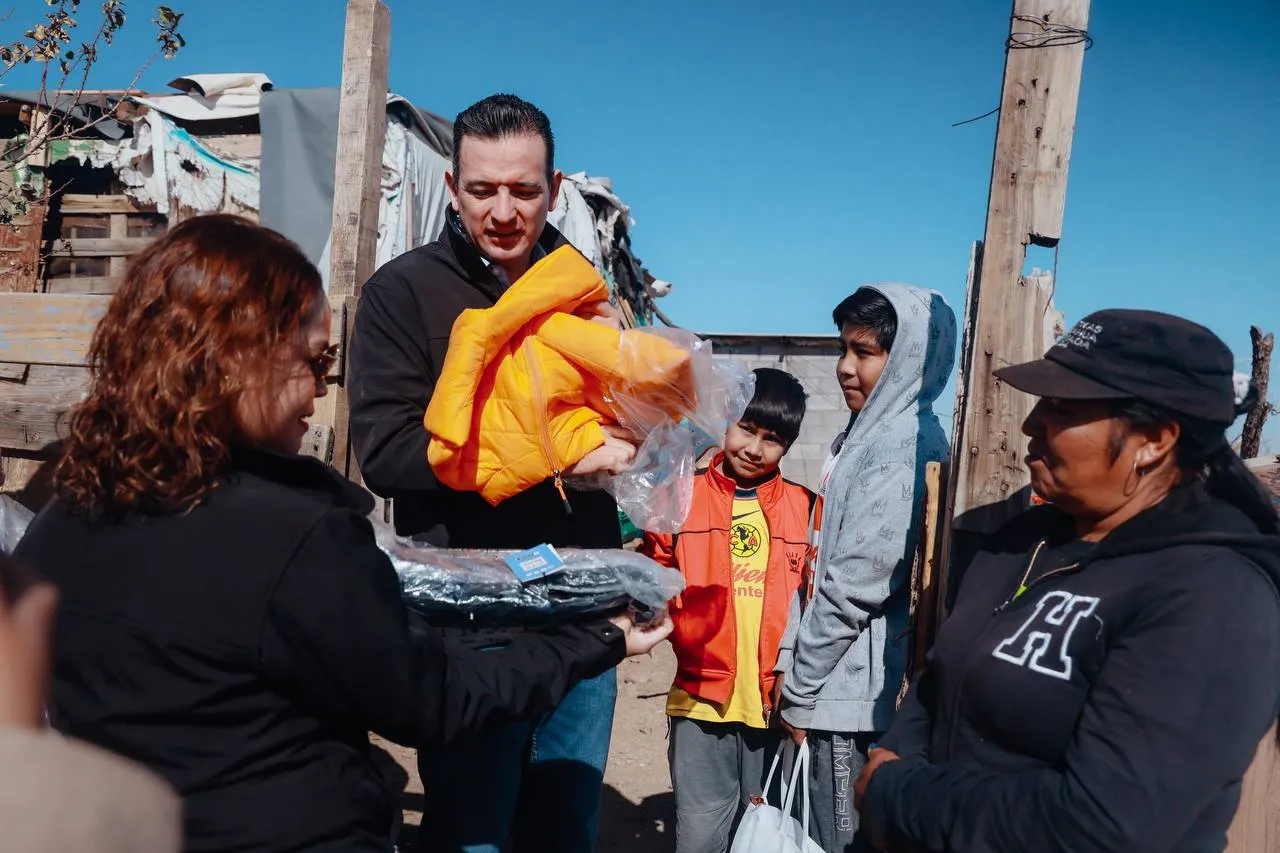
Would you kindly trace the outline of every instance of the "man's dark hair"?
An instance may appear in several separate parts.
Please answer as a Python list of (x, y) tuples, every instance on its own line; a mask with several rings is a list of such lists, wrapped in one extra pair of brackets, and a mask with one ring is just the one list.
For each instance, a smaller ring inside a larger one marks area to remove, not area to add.
[(868, 329), (874, 334), (881, 349), (887, 352), (891, 350), (896, 335), (897, 325), (896, 312), (887, 298), (877, 290), (864, 286), (842, 301), (833, 311), (833, 321), (839, 331), (847, 324), (855, 327)]
[(549, 186), (554, 174), (554, 139), (549, 119), (545, 113), (532, 104), (514, 95), (501, 93), (492, 95), (466, 108), (456, 117), (453, 127), (453, 173), (456, 181), (460, 175), (460, 154), (463, 137), (469, 137), (494, 140), (513, 135), (537, 134), (543, 139), (546, 149), (546, 173)]
[(772, 368), (758, 368), (753, 371), (756, 380), (754, 395), (740, 420), (774, 433), (785, 442), (788, 448), (798, 437), (805, 412), (807, 395), (802, 384), (788, 372)]

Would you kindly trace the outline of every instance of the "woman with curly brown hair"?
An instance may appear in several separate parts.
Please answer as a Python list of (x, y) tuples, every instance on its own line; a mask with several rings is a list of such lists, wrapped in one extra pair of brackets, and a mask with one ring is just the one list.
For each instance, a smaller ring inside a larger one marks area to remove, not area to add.
[(93, 388), (73, 415), (56, 472), (57, 498), (35, 519), (17, 551), (59, 587), (62, 603), (56, 626), (52, 718), (58, 729), (146, 764), (166, 778), (185, 799), (185, 849), (192, 851), (389, 851), (396, 804), (369, 762), (368, 730), (407, 745), (438, 745), (465, 731), (551, 709), (578, 679), (605, 671), (627, 654), (649, 651), (670, 629), (640, 630), (625, 616), (525, 635), (499, 654), (449, 652), (427, 631), (410, 631), (395, 572), (372, 538), (369, 495), (297, 449), (333, 361), (330, 312), (317, 271), (286, 238), (234, 216), (209, 216), (186, 220), (134, 259), (90, 346)]

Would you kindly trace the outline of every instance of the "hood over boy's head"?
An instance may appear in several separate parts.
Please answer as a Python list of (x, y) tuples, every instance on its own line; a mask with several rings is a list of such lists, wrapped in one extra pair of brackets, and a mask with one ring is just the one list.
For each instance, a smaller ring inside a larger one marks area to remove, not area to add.
[(897, 330), (897, 316), (889, 299), (873, 287), (863, 286), (846, 298), (833, 310), (832, 317), (837, 330), (842, 331), (846, 328), (858, 329), (874, 340), (876, 345), (887, 353), (892, 349)]
[(835, 371), (850, 409), (861, 420), (881, 420), (919, 413), (928, 410), (942, 391), (954, 366), (957, 337), (955, 314), (940, 293), (900, 283), (876, 283), (863, 286), (838, 306), (832, 314), (841, 331), (841, 354)]

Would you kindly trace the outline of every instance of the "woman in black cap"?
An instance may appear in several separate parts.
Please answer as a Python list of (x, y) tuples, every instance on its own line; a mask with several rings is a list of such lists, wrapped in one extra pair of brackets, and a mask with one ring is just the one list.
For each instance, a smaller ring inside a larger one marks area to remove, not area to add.
[(857, 792), (868, 836), (887, 849), (998, 853), (1220, 852), (1239, 800), (1242, 778), (1260, 741), (1280, 712), (1280, 533), (1275, 506), (1226, 442), (1225, 431), (1249, 402), (1234, 382), (1232, 354), (1221, 340), (1197, 324), (1159, 313), (1108, 309), (1087, 317), (1039, 361), (997, 371), (999, 379), (1040, 399), (1022, 428), (1030, 438), (1027, 461), (1035, 491), (1051, 505), (1030, 510), (1009, 523), (969, 564), (956, 605), (893, 724), (858, 781)]

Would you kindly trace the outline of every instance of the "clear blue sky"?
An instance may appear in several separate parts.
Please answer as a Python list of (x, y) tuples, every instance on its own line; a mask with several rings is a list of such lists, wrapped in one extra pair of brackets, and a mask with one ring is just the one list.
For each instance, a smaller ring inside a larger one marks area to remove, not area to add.
[[(513, 91), (541, 105), (553, 119), (561, 168), (609, 176), (637, 219), (633, 245), (650, 269), (677, 286), (661, 305), (676, 322), (708, 331), (826, 332), (832, 305), (863, 281), (893, 279), (937, 288), (960, 309), (969, 244), (983, 235), (995, 118), (953, 129), (951, 124), (997, 106), (1010, 3), (815, 1), (790, 6), (757, 0), (635, 3), (392, 0), (391, 87), (423, 107), (448, 116), (493, 91)], [(1221, 334), (1246, 364), (1250, 323), (1280, 332), (1280, 107), (1280, 5), (1274, 0), (1223, 2), (1094, 2), (1089, 28), (1097, 43), (1086, 56), (1060, 258), (1057, 302), (1069, 321), (1106, 306), (1157, 308), (1199, 320)], [(344, 4), (338, 0), (171, 0), (187, 16), (182, 29), (190, 44), (176, 60), (158, 63), (142, 80), (154, 90), (179, 73), (265, 71), (279, 87), (330, 86), (339, 83)], [(132, 19), (118, 44), (104, 53), (94, 84), (122, 85), (149, 49), (143, 16), (154, 7), (132, 0)], [(34, 20), (44, 3), (19, 0), (14, 20)], [(5, 84), (19, 89), (23, 76), (14, 73)]]

